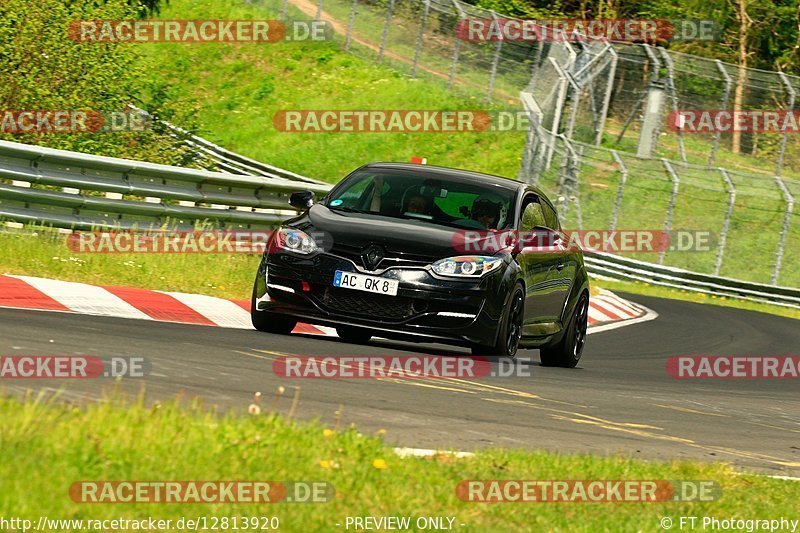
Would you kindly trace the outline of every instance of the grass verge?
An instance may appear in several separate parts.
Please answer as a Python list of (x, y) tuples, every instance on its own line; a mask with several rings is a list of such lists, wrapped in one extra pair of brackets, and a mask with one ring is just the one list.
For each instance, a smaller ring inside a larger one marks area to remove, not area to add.
[[(442, 454), (433, 458), (399, 458), (379, 436), (364, 436), (354, 428), (337, 431), (312, 423), (300, 423), (268, 413), (243, 417), (206, 410), (200, 404), (175, 401), (147, 405), (142, 396), (129, 400), (114, 391), (101, 402), (79, 407), (30, 395), (24, 400), (0, 397), (0, 442), (5, 456), (15, 460), (0, 462), (0, 516), (16, 516), (36, 521), (38, 516), (65, 519), (155, 518), (277, 516), (283, 529), (298, 531), (332, 530), (349, 516), (381, 515), (455, 517), (455, 529), (470, 531), (508, 530), (597, 531), (659, 531), (661, 517), (704, 516), (763, 518), (794, 517), (800, 492), (800, 483), (741, 473), (722, 463), (706, 464), (686, 461), (648, 462), (621, 456), (602, 457), (500, 449), (487, 450), (459, 460)], [(67, 493), (72, 482), (93, 480), (285, 480), (324, 481), (332, 484), (336, 494), (332, 502), (317, 504), (120, 504), (88, 505), (73, 502)], [(710, 502), (628, 503), (543, 503), (491, 504), (462, 502), (454, 492), (459, 481), (493, 479), (562, 480), (714, 480), (723, 491), (719, 500)]]

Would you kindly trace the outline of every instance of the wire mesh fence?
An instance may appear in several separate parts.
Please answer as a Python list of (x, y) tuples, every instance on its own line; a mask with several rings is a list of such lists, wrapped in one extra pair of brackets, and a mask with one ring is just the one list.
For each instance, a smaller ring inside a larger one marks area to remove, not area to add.
[(751, 69), (643, 44), (599, 41), (588, 42), (491, 40), (484, 41), (465, 38), (464, 30), (469, 19), (508, 21), (502, 15), (455, 0), (258, 0), (286, 18), (290, 12), (328, 21), (345, 50), (414, 77), (426, 77), (455, 88), (481, 94), (488, 102), (523, 103), (531, 119), (517, 179), (538, 184), (555, 197), (568, 228), (708, 230), (715, 235), (709, 250), (691, 252), (667, 250), (655, 255), (632, 254), (640, 259), (716, 275), (800, 287), (800, 226), (793, 199), (800, 195), (800, 143), (793, 133), (717, 131), (687, 132), (676, 128), (675, 114), (688, 110), (795, 110), (800, 77)]

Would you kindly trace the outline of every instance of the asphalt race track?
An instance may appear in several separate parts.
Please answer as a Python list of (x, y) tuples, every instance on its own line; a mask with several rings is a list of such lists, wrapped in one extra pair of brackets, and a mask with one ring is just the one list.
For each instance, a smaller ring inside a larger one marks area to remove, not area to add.
[[(255, 391), (261, 391), (267, 408), (278, 386), (285, 385), (286, 393), (278, 403), (278, 411), (288, 412), (295, 385), (300, 387), (299, 417), (331, 424), (341, 404), (343, 424), (355, 423), (362, 432), (386, 428), (388, 441), (399, 446), (472, 450), (486, 446), (543, 448), (554, 451), (603, 453), (620, 452), (643, 458), (660, 459), (695, 458), (730, 462), (738, 467), (800, 477), (800, 380), (677, 380), (666, 375), (665, 361), (673, 355), (798, 355), (800, 329), (796, 320), (741, 310), (630, 295), (631, 299), (660, 313), (659, 319), (590, 335), (578, 369), (540, 368), (537, 351), (523, 351), (521, 364), (532, 375), (478, 379), (285, 379), (273, 374), (272, 361), (285, 354), (318, 355), (466, 354), (466, 350), (440, 345), (419, 345), (390, 341), (374, 341), (369, 345), (351, 345), (334, 338), (272, 335), (252, 331), (36, 311), (0, 309), (0, 355), (52, 355), (141, 356), (152, 366), (146, 378), (123, 380), (123, 389), (136, 392), (144, 382), (149, 400), (173, 398), (178, 392), (205, 397), (207, 403), (245, 411)], [(113, 382), (108, 379), (74, 380), (4, 380), (0, 384), (8, 393), (31, 389), (63, 390), (63, 398), (70, 401), (92, 400)]]

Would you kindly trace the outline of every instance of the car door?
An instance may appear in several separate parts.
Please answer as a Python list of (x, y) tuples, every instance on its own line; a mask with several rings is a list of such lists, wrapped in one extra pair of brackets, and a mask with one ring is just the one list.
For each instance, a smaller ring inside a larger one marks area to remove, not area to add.
[(547, 223), (542, 203), (536, 194), (530, 194), (523, 199), (519, 224), (520, 247), (517, 259), (522, 269), (526, 287), (525, 310), (524, 317), (525, 333), (531, 335), (542, 335), (558, 331), (562, 305), (565, 297), (560, 287), (560, 274), (558, 270), (560, 263), (563, 259), (562, 254), (554, 251), (556, 246), (541, 246), (555, 243), (547, 243), (544, 233)]
[[(570, 249), (569, 239), (565, 236), (562, 246), (553, 251), (553, 258), (556, 266), (549, 271), (547, 280), (553, 291), (552, 297), (558, 309), (558, 316), (561, 317), (579, 266), (574, 250)], [(556, 210), (546, 199), (542, 199), (541, 204), (545, 219), (545, 227), (559, 234), (563, 234)]]

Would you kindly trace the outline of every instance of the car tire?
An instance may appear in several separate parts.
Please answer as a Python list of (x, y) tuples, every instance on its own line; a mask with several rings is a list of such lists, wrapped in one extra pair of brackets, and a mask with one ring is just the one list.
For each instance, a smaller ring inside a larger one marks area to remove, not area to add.
[(276, 334), (281, 334), (286, 335), (292, 332), (298, 321), (277, 314), (266, 311), (258, 311), (256, 307), (256, 293), (254, 288), (251, 300), (251, 320), (254, 327), (259, 331)]
[(580, 360), (585, 342), (588, 320), (588, 307), (589, 299), (587, 294), (583, 293), (580, 297), (571, 316), (566, 332), (558, 343), (540, 349), (540, 359), (543, 366), (554, 367), (574, 368)]
[(367, 330), (360, 328), (349, 326), (341, 326), (336, 328), (337, 335), (345, 342), (355, 344), (365, 344), (369, 342), (373, 335)]
[(472, 345), (472, 355), (496, 356), (501, 357), (515, 358), (518, 350), (521, 338), (522, 324), (524, 313), (524, 291), (522, 285), (517, 283), (512, 290), (509, 298), (503, 313), (497, 338), (494, 346)]

